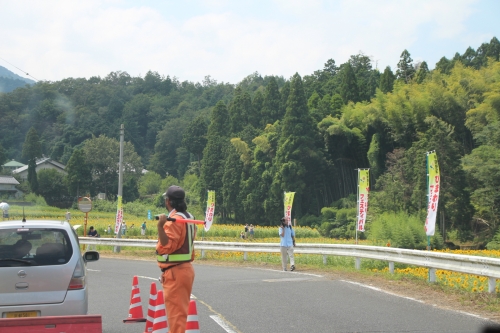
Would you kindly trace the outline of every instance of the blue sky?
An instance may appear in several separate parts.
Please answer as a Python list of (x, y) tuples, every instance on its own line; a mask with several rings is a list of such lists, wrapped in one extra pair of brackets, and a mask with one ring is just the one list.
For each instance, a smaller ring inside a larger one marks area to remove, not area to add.
[(340, 64), (348, 60), (349, 56), (362, 52), (373, 60), (373, 65), (382, 71), (387, 65), (395, 70), (402, 50), (407, 49), (415, 62), (426, 60), (431, 69), (442, 56), (450, 58), (457, 52), (463, 53), (469, 45), (475, 49), (495, 36), (500, 39), (500, 1), (492, 0), (305, 0), (237, 0), (136, 1), (128, 0), (50, 0), (46, 1), (24, 0), (0, 0), (0, 65), (22, 76), (27, 76), (15, 66), (39, 80), (53, 81), (71, 77), (105, 76), (113, 71), (126, 71), (132, 76), (143, 76), (150, 70), (186, 81), (200, 82), (208, 75), (219, 82), (237, 83), (250, 74), (257, 71), (262, 75), (280, 75), (288, 78), (297, 72), (304, 77), (321, 68), (330, 57)]

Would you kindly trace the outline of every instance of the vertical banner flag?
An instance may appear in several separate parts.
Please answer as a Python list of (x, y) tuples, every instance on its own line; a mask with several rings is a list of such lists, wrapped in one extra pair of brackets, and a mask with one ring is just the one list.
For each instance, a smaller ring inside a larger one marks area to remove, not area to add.
[(121, 225), (123, 221), (123, 211), (122, 200), (122, 196), (118, 196), (117, 199), (117, 211), (115, 225), (115, 234), (119, 234), (117, 233), (120, 232)]
[(358, 169), (358, 199), (357, 230), (363, 232), (365, 231), (365, 227), (366, 217), (368, 206), (369, 182), (369, 169)]
[(291, 226), (291, 213), (294, 197), (295, 192), (285, 192), (284, 205), (284, 216), (289, 226), (290, 224)]
[(213, 221), (214, 216), (215, 202), (215, 191), (208, 191), (207, 206), (205, 216), (205, 224), (204, 228), (206, 232), (209, 230)]
[(440, 173), (437, 158), (436, 151), (432, 152), (427, 152), (427, 166), (428, 188), (428, 205), (427, 216), (425, 224), (425, 231), (427, 236), (433, 236), (435, 232), (435, 225), (437, 213), (439, 196), (440, 184)]

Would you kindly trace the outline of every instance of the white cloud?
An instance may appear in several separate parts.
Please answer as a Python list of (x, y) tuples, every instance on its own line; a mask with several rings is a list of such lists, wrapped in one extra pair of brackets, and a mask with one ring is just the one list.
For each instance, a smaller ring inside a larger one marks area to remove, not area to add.
[[(197, 12), (184, 20), (177, 16), (173, 6), (153, 7), (142, 6), (126, 7), (122, 1), (37, 1), (19, 0), (15, 2), (0, 0), (0, 32), (3, 36), (0, 56), (40, 79), (57, 80), (68, 77), (106, 76), (110, 71), (123, 70), (134, 76), (143, 75), (150, 69), (165, 75), (177, 76), (181, 80), (201, 81), (206, 74), (219, 81), (235, 83), (257, 70), (264, 75), (281, 75), (288, 77), (297, 72), (304, 76), (322, 67), (330, 57), (339, 64), (361, 51), (378, 62), (380, 68), (390, 65), (394, 68), (403, 50), (413, 48), (427, 40), (444, 41), (463, 39), (475, 40), (484, 34), (467, 31), (467, 19), (474, 9), (475, 0), (424, 0), (401, 1), (397, 0), (375, 1), (349, 0), (332, 2), (328, 1), (278, 0), (255, 9), (250, 2), (235, 2), (224, 0), (206, 0), (197, 2)], [(426, 56), (418, 54), (414, 58)]]

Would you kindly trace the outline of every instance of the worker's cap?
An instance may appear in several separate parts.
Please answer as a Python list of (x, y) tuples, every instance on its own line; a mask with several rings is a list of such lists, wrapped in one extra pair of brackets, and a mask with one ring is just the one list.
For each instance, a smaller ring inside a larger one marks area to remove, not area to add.
[(170, 186), (164, 194), (163, 192), (163, 198), (165, 199), (167, 198), (175, 200), (181, 200), (185, 198), (185, 192), (181, 187), (174, 185), (172, 186)]

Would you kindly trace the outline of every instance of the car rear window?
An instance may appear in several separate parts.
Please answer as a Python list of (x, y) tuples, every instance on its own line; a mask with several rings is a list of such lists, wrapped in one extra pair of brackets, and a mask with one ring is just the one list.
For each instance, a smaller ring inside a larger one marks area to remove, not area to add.
[(61, 265), (67, 263), (73, 254), (73, 250), (68, 236), (65, 230), (48, 228), (28, 228), (0, 229), (0, 267), (25, 266), (34, 266)]

